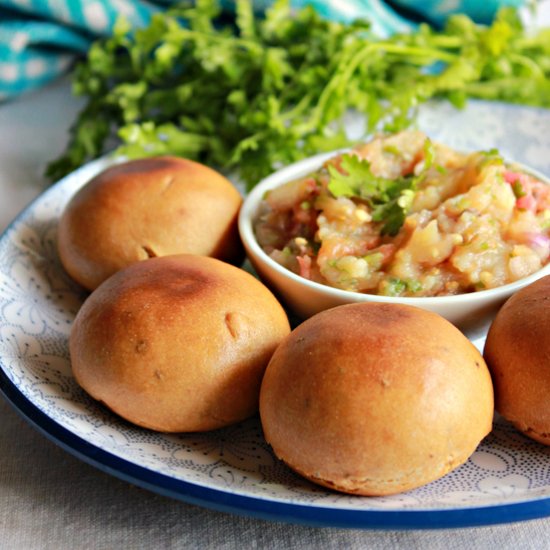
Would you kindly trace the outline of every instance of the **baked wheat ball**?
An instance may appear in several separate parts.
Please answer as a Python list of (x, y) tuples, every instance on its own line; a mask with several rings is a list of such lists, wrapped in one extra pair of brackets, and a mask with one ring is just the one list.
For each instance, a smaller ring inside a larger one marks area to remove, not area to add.
[(242, 200), (238, 191), (224, 176), (199, 163), (176, 157), (156, 157), (129, 161), (108, 168), (93, 178), (72, 197), (61, 217), (58, 230), (58, 248), (61, 261), (69, 275), (88, 290), (92, 290), (115, 272), (135, 262), (149, 258), (182, 253), (210, 256), (238, 265), (244, 256), (237, 226), (237, 219)]
[(209, 257), (176, 255), (136, 263), (116, 273), (91, 293), (77, 314), (70, 336), (69, 344), (72, 368), (75, 378), (84, 390), (128, 421), (143, 427), (165, 432), (192, 432), (216, 429), (242, 420), (257, 412), (260, 386), (266, 365), (277, 345), (290, 331), (286, 313), (268, 289), (250, 274), (234, 266)]
[(546, 276), (519, 291), (510, 298), (499, 311), (489, 330), (484, 350), (484, 355), (493, 377), (496, 410), (526, 435), (546, 445), (550, 445), (550, 276)]
[(344, 492), (365, 495), (387, 495), (409, 490), (441, 477), (466, 461), (493, 426), (493, 392), (490, 375), (481, 355), (460, 331), (437, 314), (405, 305), (374, 303), (362, 303), (336, 307), (311, 317), (296, 329), (279, 345), (268, 366), (261, 387), (260, 414), (265, 436), (277, 456), (297, 472), (315, 483)]

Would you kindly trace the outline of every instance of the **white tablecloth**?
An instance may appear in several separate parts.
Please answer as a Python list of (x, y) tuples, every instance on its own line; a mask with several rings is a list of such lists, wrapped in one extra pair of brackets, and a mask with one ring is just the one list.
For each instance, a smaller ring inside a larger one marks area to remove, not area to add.
[[(75, 458), (49, 441), (19, 416), (4, 399), (0, 398), (0, 549), (7, 549), (162, 548), (297, 548), (442, 549), (446, 550), (479, 548), (520, 549), (550, 549), (550, 518), (481, 528), (416, 531), (371, 531), (318, 528), (271, 522), (212, 511), (165, 498), (130, 485), (99, 471)], [(68, 81), (64, 80), (36, 93), (0, 106), (0, 230), (4, 229), (15, 215), (44, 188), (43, 171), (45, 164), (62, 150), (67, 138), (67, 129), (80, 104), (70, 95)]]

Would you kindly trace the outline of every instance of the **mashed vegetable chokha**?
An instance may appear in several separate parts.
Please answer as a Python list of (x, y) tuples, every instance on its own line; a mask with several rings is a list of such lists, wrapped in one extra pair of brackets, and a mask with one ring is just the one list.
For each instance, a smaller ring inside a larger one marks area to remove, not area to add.
[(255, 234), (261, 247), (273, 259), (290, 270), (308, 279), (345, 290), (389, 296), (441, 296), (459, 294), (497, 287), (523, 278), (542, 268), (550, 258), (550, 186), (516, 166), (506, 163), (497, 150), (462, 153), (435, 142), (419, 131), (406, 131), (393, 135), (376, 137), (371, 141), (330, 159), (316, 172), (271, 190), (264, 199), (254, 223)]

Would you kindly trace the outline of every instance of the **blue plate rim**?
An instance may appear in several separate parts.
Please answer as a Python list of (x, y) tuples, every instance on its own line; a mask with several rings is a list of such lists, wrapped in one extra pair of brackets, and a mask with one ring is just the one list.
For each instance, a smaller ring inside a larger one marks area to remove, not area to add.
[(176, 479), (121, 458), (97, 447), (59, 424), (42, 411), (20, 392), (4, 371), (4, 365), (0, 362), (0, 393), (23, 418), (47, 438), (75, 457), (103, 472), (127, 482), (166, 497), (218, 511), (266, 520), (277, 521), (317, 527), (393, 530), (418, 530), (474, 527), (530, 520), (550, 516), (550, 497), (525, 502), (481, 507), (455, 508), (440, 510), (354, 510), (280, 502), (227, 492)]

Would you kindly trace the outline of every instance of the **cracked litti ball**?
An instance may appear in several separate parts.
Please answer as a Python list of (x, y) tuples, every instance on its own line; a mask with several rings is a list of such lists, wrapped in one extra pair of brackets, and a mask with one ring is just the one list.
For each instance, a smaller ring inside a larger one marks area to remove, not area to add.
[(479, 352), (457, 328), (437, 314), (407, 305), (378, 303), (362, 303), (335, 307), (313, 316), (299, 326), (279, 345), (267, 367), (260, 393), (260, 416), (265, 436), (277, 456), (298, 473), (316, 483), (342, 492), (365, 495), (388, 495), (416, 488), (441, 477), (465, 462), (492, 428), (493, 410), (493, 389), (488, 369)]
[(228, 179), (205, 165), (178, 157), (164, 156), (127, 161), (108, 168), (91, 179), (71, 198), (60, 219), (58, 230), (58, 250), (62, 264), (71, 277), (87, 289), (92, 290), (116, 271), (138, 261), (154, 257), (184, 253), (210, 256), (236, 265), (243, 261), (244, 254), (237, 227), (237, 219), (242, 201), (241, 195)]
[(244, 270), (212, 258), (192, 255), (175, 255), (138, 262), (117, 272), (91, 293), (77, 314), (70, 334), (69, 345), (72, 369), (77, 382), (89, 394), (126, 420), (143, 427), (164, 432), (195, 432), (220, 428), (248, 418), (257, 412), (260, 385), (267, 364), (277, 345), (290, 331), (287, 315), (272, 293), (259, 281)]

